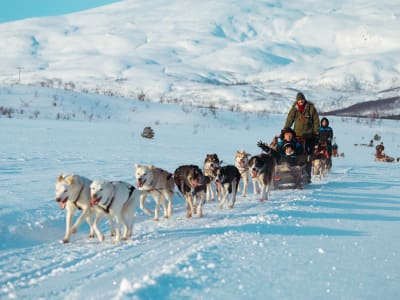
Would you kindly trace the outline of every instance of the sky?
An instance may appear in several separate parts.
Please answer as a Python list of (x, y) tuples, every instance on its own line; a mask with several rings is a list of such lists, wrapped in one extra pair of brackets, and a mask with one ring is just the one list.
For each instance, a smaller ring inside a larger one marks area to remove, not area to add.
[(82, 1), (76, 0), (26, 0), (2, 0), (0, 7), (0, 23), (5, 22), (9, 22), (28, 18), (60, 15), (67, 14), (104, 5), (121, 1), (119, 0), (86, 0)]

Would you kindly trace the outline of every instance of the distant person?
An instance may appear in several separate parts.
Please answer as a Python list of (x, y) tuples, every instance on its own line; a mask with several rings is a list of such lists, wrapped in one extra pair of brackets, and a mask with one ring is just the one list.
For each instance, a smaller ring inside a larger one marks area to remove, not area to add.
[(395, 159), (394, 158), (387, 155), (385, 153), (384, 148), (385, 150), (383, 143), (382, 143), (376, 146), (375, 158), (375, 161), (388, 162), (394, 162)]

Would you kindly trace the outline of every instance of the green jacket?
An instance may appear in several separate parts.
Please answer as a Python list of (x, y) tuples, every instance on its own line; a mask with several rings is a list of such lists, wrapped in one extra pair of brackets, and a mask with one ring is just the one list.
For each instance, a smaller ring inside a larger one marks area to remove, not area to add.
[(318, 112), (317, 112), (313, 103), (307, 101), (305, 105), (305, 110), (301, 113), (298, 109), (296, 101), (290, 110), (287, 117), (284, 128), (290, 127), (294, 124), (294, 130), (297, 137), (301, 137), (307, 139), (315, 137), (319, 134), (319, 128), (320, 124)]

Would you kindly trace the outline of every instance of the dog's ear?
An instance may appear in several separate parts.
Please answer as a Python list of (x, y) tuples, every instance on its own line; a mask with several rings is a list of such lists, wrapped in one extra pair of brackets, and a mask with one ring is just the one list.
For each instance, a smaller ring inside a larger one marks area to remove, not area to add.
[(138, 169), (136, 168), (142, 167), (138, 164), (135, 164), (135, 168)]
[(70, 185), (74, 184), (75, 180), (76, 180), (76, 176), (74, 175), (71, 176), (66, 179), (66, 182)]
[(64, 179), (63, 176), (63, 174), (61, 173), (58, 178), (57, 181), (60, 182)]
[(154, 167), (153, 165), (152, 165), (150, 165), (148, 166), (151, 171)]

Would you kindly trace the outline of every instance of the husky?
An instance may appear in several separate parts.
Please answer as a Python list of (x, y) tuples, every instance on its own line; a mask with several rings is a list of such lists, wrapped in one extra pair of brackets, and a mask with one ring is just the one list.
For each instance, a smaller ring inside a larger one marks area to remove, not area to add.
[[(235, 204), (237, 192), (241, 175), (237, 167), (232, 165), (228, 165), (222, 167), (218, 169), (217, 174), (216, 180), (218, 184), (220, 184), (222, 192), (222, 197), (218, 204), (219, 208), (222, 209), (225, 202), (227, 203), (229, 208), (233, 208), (234, 204)], [(231, 202), (231, 204), (228, 203)]]
[(312, 160), (312, 175), (317, 178), (321, 180), (328, 172), (329, 167), (328, 164), (327, 160), (324, 158), (318, 158)]
[(201, 170), (198, 166), (194, 165), (184, 165), (177, 168), (174, 173), (174, 181), (178, 189), (183, 196), (186, 202), (186, 206), (187, 210), (186, 217), (191, 218), (193, 214), (197, 214), (201, 218), (203, 215), (202, 207), (205, 199), (206, 186), (210, 181), (208, 177), (204, 176)]
[[(215, 182), (217, 171), (220, 167), (220, 161), (217, 154), (206, 154), (206, 157), (204, 161), (203, 170), (204, 176), (205, 176), (209, 177), (210, 181), (207, 185), (206, 190), (206, 201), (213, 201), (215, 200), (215, 196), (214, 191), (212, 186), (212, 182)], [(218, 185), (216, 185), (217, 197), (220, 198), (220, 193)]]
[(268, 200), (270, 190), (271, 190), (273, 182), (273, 178), (276, 162), (276, 160), (274, 156), (270, 154), (265, 154), (263, 153), (258, 155), (252, 156), (249, 161), (249, 165), (251, 173), (252, 178), (257, 180), (261, 186), (261, 196), (260, 201)]
[[(72, 174), (70, 175), (66, 175), (60, 174), (56, 183), (55, 194), (56, 192), (55, 198), (62, 210), (66, 209), (66, 230), (65, 235), (62, 241), (63, 243), (67, 243), (70, 241), (71, 233), (77, 233), (78, 228), (85, 219), (89, 225), (90, 229), (89, 237), (94, 237), (94, 231), (92, 219), (92, 213), (90, 205), (90, 188), (91, 180), (88, 179), (82, 176)], [(83, 211), (72, 226), (73, 216), (76, 209)]]
[[(242, 150), (236, 152), (235, 159), (235, 165), (239, 171), (242, 179), (243, 179), (243, 190), (241, 196), (246, 197), (247, 195), (247, 191), (250, 173), (249, 162), (249, 157), (251, 157), (251, 154), (242, 149)], [(260, 186), (258, 181), (254, 179), (252, 181), (254, 194), (259, 193), (260, 193)], [(240, 189), (240, 185), (238, 188), (238, 193)]]
[[(156, 168), (152, 165), (148, 165), (148, 166), (136, 164), (135, 166), (136, 170), (135, 174), (136, 178), (136, 183), (137, 187), (142, 193), (140, 197), (140, 207), (147, 215), (152, 215), (151, 210), (147, 209), (144, 204), (146, 198), (148, 194), (151, 194), (155, 201), (156, 205), (154, 213), (154, 219), (152, 220), (159, 221), (159, 213), (160, 203), (163, 207), (164, 213), (164, 218), (169, 218), (172, 214), (172, 203), (174, 192), (174, 180), (172, 174), (160, 168)], [(167, 199), (168, 203), (168, 207), (166, 206), (165, 199)]]
[(133, 227), (135, 210), (140, 194), (140, 192), (133, 186), (128, 183), (121, 181), (94, 180), (90, 185), (90, 204), (94, 209), (96, 216), (93, 224), (94, 230), (100, 242), (104, 241), (104, 236), (100, 231), (98, 227), (98, 223), (102, 216), (106, 214), (114, 218), (116, 222), (116, 232), (115, 241), (118, 242), (121, 240), (120, 231), (120, 226), (122, 225), (124, 231), (123, 232), (122, 240), (126, 240), (131, 236)]

